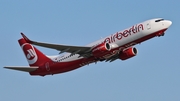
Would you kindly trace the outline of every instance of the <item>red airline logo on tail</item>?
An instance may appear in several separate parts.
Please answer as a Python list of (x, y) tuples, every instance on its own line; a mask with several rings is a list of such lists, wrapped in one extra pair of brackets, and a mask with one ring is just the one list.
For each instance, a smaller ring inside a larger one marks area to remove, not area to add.
[(34, 64), (38, 59), (38, 57), (33, 47), (28, 43), (24, 43), (21, 47), (22, 48), (27, 59), (29, 64)]

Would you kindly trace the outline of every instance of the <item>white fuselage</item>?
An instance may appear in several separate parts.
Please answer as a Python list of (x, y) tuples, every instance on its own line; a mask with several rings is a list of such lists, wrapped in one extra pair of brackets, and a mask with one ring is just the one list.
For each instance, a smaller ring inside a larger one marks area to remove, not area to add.
[[(143, 22), (132, 26), (128, 28), (123, 30), (110, 35), (106, 37), (96, 41), (85, 46), (95, 46), (103, 42), (105, 42), (109, 43), (113, 46), (120, 48), (119, 50), (127, 48), (137, 44), (139, 44), (134, 42), (134, 41), (142, 38), (156, 32), (161, 30), (166, 29), (170, 26), (172, 22), (168, 20), (163, 20), (158, 22), (154, 22), (162, 18), (156, 18), (158, 19), (154, 19), (148, 20)], [(66, 53), (66, 54), (58, 56), (52, 57), (50, 58), (55, 61), (62, 62), (68, 62), (84, 58), (79, 56), (78, 54), (71, 56), (70, 57), (71, 53)], [(127, 46), (124, 46), (125, 45)], [(124, 47), (121, 47), (122, 46)], [(56, 57), (56, 60), (55, 59)]]

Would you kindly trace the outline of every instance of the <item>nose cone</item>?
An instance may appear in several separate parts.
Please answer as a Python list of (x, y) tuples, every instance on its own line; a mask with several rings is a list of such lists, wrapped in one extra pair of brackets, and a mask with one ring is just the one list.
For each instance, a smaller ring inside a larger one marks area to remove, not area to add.
[(165, 24), (168, 29), (172, 24), (172, 21), (168, 20), (167, 21), (166, 19)]

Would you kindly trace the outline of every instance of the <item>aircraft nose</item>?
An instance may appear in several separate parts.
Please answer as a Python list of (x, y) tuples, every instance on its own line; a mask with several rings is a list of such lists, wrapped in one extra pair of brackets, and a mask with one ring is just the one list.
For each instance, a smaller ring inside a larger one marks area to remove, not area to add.
[(172, 21), (168, 20), (167, 21), (166, 19), (165, 24), (167, 27), (167, 28), (171, 26), (172, 25)]

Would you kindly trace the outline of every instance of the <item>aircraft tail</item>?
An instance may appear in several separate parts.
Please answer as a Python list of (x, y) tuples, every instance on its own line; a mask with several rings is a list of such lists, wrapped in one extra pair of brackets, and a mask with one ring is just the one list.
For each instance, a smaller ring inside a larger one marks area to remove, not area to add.
[(52, 60), (50, 59), (45, 55), (37, 49), (32, 45), (25, 40), (27, 39), (22, 38), (18, 40), (19, 43), (23, 51), (30, 66), (40, 66), (45, 65), (43, 64)]

